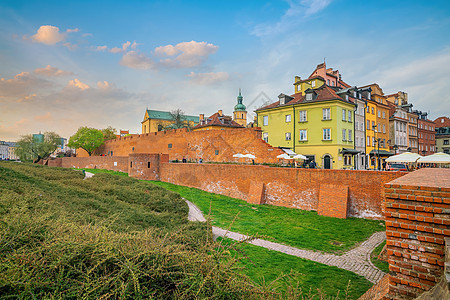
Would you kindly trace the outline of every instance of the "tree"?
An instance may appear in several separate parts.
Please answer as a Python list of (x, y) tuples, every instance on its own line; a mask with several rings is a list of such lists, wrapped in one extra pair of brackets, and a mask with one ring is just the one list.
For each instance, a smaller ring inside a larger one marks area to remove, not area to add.
[(117, 130), (111, 126), (109, 126), (106, 128), (101, 130), (103, 134), (104, 138), (104, 141), (109, 140), (115, 139), (117, 138), (116, 134)]
[(171, 124), (164, 127), (165, 130), (172, 129), (186, 128), (190, 129), (191, 125), (184, 113), (181, 109), (177, 109), (175, 110), (170, 112), (170, 118)]
[(80, 127), (74, 135), (70, 137), (69, 141), (68, 146), (72, 148), (81, 148), (85, 150), (90, 156), (99, 146), (103, 144), (104, 140), (104, 136), (101, 130), (93, 128), (84, 127)]
[(53, 132), (45, 132), (44, 134), (36, 135), (31, 135), (31, 134), (23, 136), (17, 143), (16, 153), (22, 161), (27, 161), (31, 160), (35, 163), (39, 162), (40, 160), (47, 159), (58, 147), (61, 143), (61, 137), (57, 134)]

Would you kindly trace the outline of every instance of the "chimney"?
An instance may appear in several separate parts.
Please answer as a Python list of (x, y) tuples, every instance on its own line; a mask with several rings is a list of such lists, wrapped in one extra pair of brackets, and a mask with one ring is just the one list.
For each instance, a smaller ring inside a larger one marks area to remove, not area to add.
[(218, 110), (218, 113), (221, 118), (223, 115), (223, 114), (222, 110)]
[(199, 120), (202, 121), (204, 120), (204, 114), (200, 114), (199, 116)]
[(295, 78), (294, 82), (297, 83), (295, 82), (301, 81), (301, 77), (299, 76), (295, 76)]

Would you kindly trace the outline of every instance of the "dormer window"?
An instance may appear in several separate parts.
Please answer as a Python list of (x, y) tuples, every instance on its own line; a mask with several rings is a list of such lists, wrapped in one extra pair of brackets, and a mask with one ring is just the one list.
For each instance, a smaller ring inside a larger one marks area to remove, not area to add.
[(347, 102), (349, 99), (348, 93), (345, 98)]
[(315, 87), (316, 85), (315, 81), (312, 81), (311, 84), (312, 87)]
[(306, 93), (306, 100), (308, 101), (312, 101), (312, 93), (308, 93), (307, 95)]

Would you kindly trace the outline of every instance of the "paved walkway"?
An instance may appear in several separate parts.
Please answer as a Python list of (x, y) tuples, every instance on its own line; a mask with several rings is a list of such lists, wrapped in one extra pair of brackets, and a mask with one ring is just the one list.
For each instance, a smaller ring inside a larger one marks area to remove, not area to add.
[(85, 176), (84, 179), (90, 178), (95, 175), (94, 174), (94, 173), (89, 172), (85, 172)]
[[(229, 231), (213, 226), (212, 230), (215, 237), (219, 236), (229, 238), (240, 241), (248, 239), (251, 244), (263, 247), (272, 250), (281, 252), (328, 265), (333, 266), (353, 272), (366, 278), (374, 284), (381, 280), (385, 273), (374, 266), (370, 260), (370, 254), (376, 246), (385, 240), (385, 232), (376, 232), (371, 237), (356, 248), (352, 249), (340, 256), (332, 254), (323, 253), (310, 250), (304, 250), (260, 239), (250, 239), (250, 237), (239, 233)], [(189, 207), (189, 220), (202, 222), (206, 221), (199, 208), (192, 203), (186, 200)]]

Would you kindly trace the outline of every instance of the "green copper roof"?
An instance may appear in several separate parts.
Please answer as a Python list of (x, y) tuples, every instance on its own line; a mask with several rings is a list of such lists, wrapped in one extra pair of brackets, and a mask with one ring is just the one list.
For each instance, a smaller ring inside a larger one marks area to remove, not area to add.
[[(172, 118), (170, 112), (153, 110), (147, 110), (147, 113), (150, 119), (168, 120), (172, 120)], [(193, 116), (185, 115), (185, 117), (187, 121), (191, 121), (195, 123), (199, 123), (199, 116)]]
[(238, 103), (234, 108), (235, 111), (246, 111), (246, 106), (242, 103), (243, 101), (243, 96), (241, 95), (241, 91), (239, 88), (239, 94), (237, 98)]

